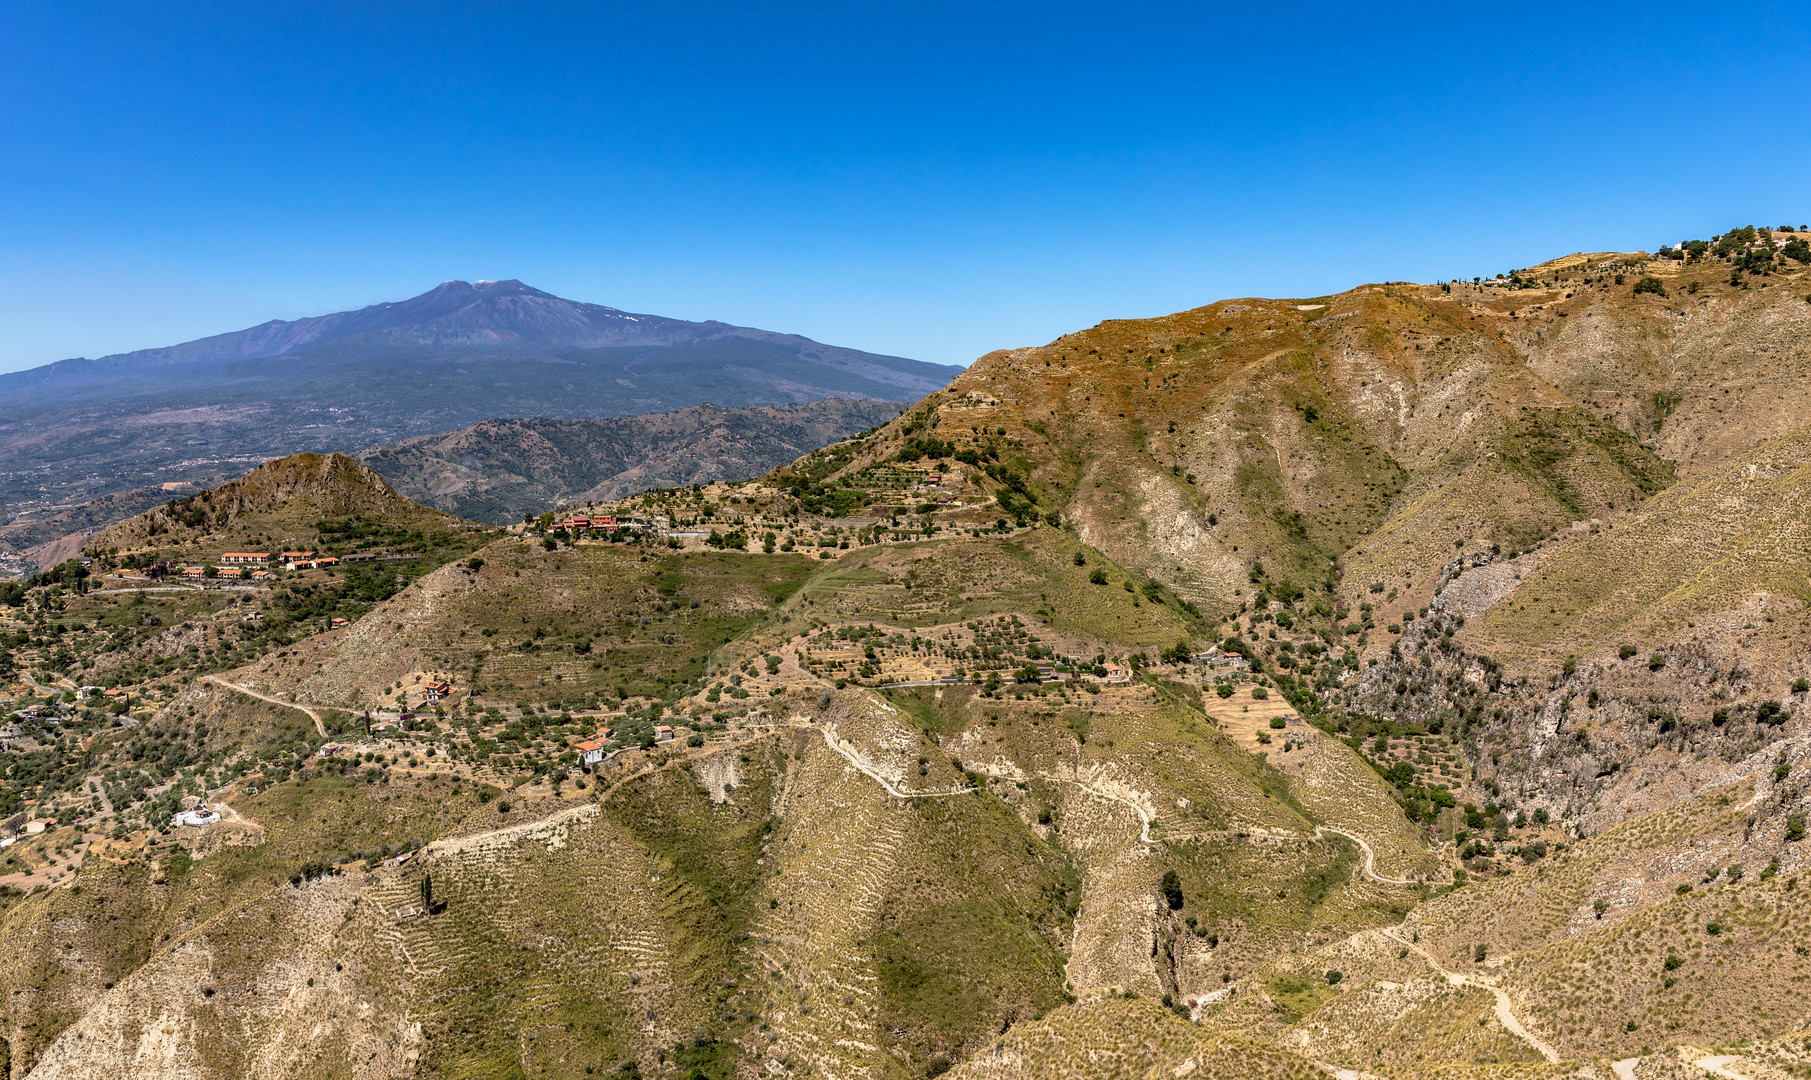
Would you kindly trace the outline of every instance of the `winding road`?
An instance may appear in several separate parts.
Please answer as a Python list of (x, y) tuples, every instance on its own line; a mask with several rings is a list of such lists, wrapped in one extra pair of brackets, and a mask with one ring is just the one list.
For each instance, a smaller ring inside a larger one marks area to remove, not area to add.
[(1129, 806), (1138, 816), (1141, 822), (1140, 841), (1145, 844), (1156, 844), (1150, 834), (1152, 820), (1149, 814), (1133, 800), (1108, 793), (1071, 778), (1061, 777), (1040, 771), (1039, 776), (1052, 782), (1072, 784), (1095, 796)]
[(47, 693), (58, 694), (64, 693), (67, 688), (52, 686), (46, 686), (37, 682), (29, 673), (21, 672), (21, 678), (29, 685), (39, 690)]
[(1374, 850), (1361, 836), (1345, 830), (1326, 826), (1317, 826), (1315, 832), (1318, 837), (1327, 833), (1335, 833), (1352, 840), (1360, 847), (1364, 854), (1363, 874), (1374, 881), (1385, 884), (1400, 885), (1415, 885), (1420, 883), (1413, 879), (1405, 878), (1393, 878), (1381, 875), (1375, 870), (1376, 860)]
[(1396, 934), (1392, 928), (1385, 928), (1379, 933), (1417, 953), (1454, 986), (1468, 985), (1491, 991), (1496, 1000), (1495, 1014), (1504, 1027), (1542, 1055), (1547, 1062), (1554, 1063), (1560, 1060), (1556, 1051), (1549, 1045), (1528, 1031), (1514, 1015), (1512, 1002), (1507, 993), (1492, 982), (1447, 970), (1429, 953), (1417, 944)]
[(201, 679), (266, 702), (302, 711), (312, 719), (321, 737), (326, 738), (328, 734), (321, 716), (308, 706), (274, 697), (225, 680), (213, 675), (203, 675)]
[(1727, 1055), (1701, 1057), (1693, 1062), (1695, 1066), (1725, 1080), (1750, 1080), (1749, 1077), (1731, 1070), (1728, 1066), (1737, 1061), (1742, 1060), (1740, 1056)]
[(833, 724), (826, 723), (820, 727), (827, 746), (846, 760), (860, 772), (879, 783), (891, 795), (904, 799), (949, 797), (973, 793), (973, 789), (964, 787), (951, 790), (928, 792), (909, 792), (899, 789), (890, 781), (864, 762), (836, 737)]

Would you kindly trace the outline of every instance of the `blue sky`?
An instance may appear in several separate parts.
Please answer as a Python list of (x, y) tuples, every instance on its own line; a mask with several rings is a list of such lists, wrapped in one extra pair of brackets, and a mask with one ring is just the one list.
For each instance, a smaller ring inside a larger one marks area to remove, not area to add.
[(1104, 318), (1158, 314), (1237, 295), (1319, 295), (1364, 281), (1492, 274), (1570, 251), (1639, 249), (1740, 224), (1804, 223), (1811, 161), (1811, 17), (1801, 5), (1399, 5), (1171, 7), (606, 4), (37, 4), (0, 0), (0, 370), (122, 350), (412, 295), (448, 278), (516, 278), (572, 298), (686, 318), (717, 318), (920, 359), (962, 364), (991, 349), (1037, 343)]

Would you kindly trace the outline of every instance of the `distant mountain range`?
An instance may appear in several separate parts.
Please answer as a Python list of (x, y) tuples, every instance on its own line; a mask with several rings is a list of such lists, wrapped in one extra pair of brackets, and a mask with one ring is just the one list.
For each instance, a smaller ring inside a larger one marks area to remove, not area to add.
[(837, 440), (889, 422), (904, 408), (900, 403), (827, 399), (807, 404), (729, 409), (707, 404), (663, 414), (601, 419), (553, 419), (487, 420), (469, 428), (420, 436), (361, 452), (357, 456), (413, 501), (463, 517), (499, 524), (518, 521), (524, 513), (550, 509), (560, 502), (608, 501), (651, 488), (755, 477)]
[(915, 399), (946, 384), (961, 369), (826, 345), (806, 338), (712, 321), (691, 322), (571, 301), (513, 281), (447, 282), (413, 299), (287, 322), (281, 321), (159, 349), (67, 360), (0, 377), (0, 500), (11, 517), (26, 509), (42, 516), (107, 494), (169, 481), (210, 486), (243, 472), (248, 463), (304, 450), (349, 450), (506, 417), (609, 417), (669, 411), (704, 403), (728, 407), (803, 403), (830, 397), (893, 401)]
[[(565, 503), (610, 500), (651, 488), (753, 478), (817, 449), (891, 421), (902, 411), (902, 403), (829, 398), (805, 404), (727, 408), (706, 404), (666, 413), (596, 419), (490, 419), (466, 428), (429, 434), (358, 451), (352, 455), (413, 501), (453, 515), (502, 525)], [(198, 492), (196, 484), (152, 485), (114, 492), (83, 503), (22, 515), (0, 526), (0, 578), (24, 569), (51, 566), (75, 555), (102, 529)]]

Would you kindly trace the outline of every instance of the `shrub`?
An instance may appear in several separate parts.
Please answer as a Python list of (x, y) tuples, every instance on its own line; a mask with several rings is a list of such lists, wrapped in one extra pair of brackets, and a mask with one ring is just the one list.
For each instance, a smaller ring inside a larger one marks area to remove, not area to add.
[(1160, 881), (1160, 890), (1170, 910), (1180, 910), (1184, 905), (1184, 897), (1179, 877), (1174, 870), (1167, 870)]
[(1788, 816), (1786, 826), (1786, 840), (1794, 842), (1803, 841), (1806, 831), (1806, 814), (1799, 813)]
[(1267, 688), (1260, 686), (1254, 686), (1251, 691), (1252, 697), (1256, 699), (1267, 699), (1269, 695)]
[(1095, 585), (1106, 585), (1109, 581), (1103, 569), (1096, 568), (1089, 574), (1089, 582)]
[(1666, 293), (1662, 283), (1658, 278), (1649, 276), (1639, 279), (1632, 290), (1634, 294), (1650, 293), (1665, 297)]
[(1668, 954), (1664, 961), (1664, 970), (1671, 971), (1676, 970), (1683, 965), (1683, 959), (1676, 954)]
[(1343, 978), (1343, 973), (1336, 969), (1332, 969), (1325, 972), (1325, 977), (1326, 981), (1329, 986), (1337, 985)]
[(1286, 721), (1280, 717), (1274, 717), (1269, 721), (1269, 725), (1272, 729), (1279, 730), (1286, 728)]
[(1222, 683), (1216, 686), (1216, 693), (1220, 698), (1225, 699), (1230, 698), (1234, 692), (1233, 687), (1227, 683)]
[(1479, 943), (1474, 946), (1473, 957), (1475, 963), (1482, 963), (1486, 959), (1488, 954), (1487, 945), (1483, 943)]

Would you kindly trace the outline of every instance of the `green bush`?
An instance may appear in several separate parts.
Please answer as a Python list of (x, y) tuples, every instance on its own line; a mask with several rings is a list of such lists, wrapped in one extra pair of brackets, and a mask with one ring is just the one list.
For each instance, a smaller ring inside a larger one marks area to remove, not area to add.
[(1649, 276), (1639, 279), (1635, 285), (1633, 291), (1636, 296), (1644, 293), (1652, 293), (1663, 297), (1667, 295), (1662, 283), (1658, 278)]
[(1260, 686), (1254, 686), (1251, 691), (1251, 694), (1254, 699), (1267, 699), (1269, 695), (1267, 688)]
[(1286, 728), (1286, 721), (1280, 717), (1274, 717), (1268, 722), (1271, 729), (1280, 730)]
[(1160, 881), (1160, 889), (1170, 910), (1180, 910), (1184, 905), (1184, 897), (1179, 877), (1174, 870), (1167, 870)]

